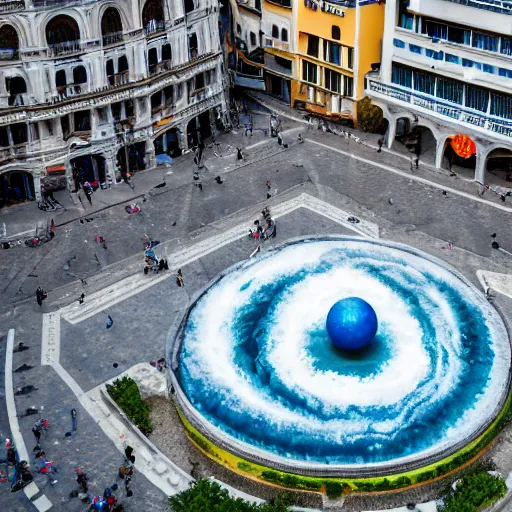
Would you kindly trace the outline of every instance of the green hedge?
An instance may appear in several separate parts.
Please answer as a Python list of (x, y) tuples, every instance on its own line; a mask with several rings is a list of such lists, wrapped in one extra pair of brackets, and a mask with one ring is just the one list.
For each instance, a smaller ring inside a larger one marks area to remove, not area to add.
[(126, 376), (121, 379), (115, 380), (112, 385), (107, 385), (107, 390), (111, 397), (125, 413), (128, 417), (139, 429), (146, 436), (150, 434), (153, 428), (149, 416), (149, 408), (147, 404), (143, 402), (137, 385), (135, 381), (129, 377)]
[(444, 503), (443, 512), (475, 512), (488, 507), (506, 494), (507, 488), (503, 478), (492, 475), (484, 471), (480, 471), (463, 477), (457, 484), (455, 491), (451, 491), (445, 498)]
[(229, 493), (216, 482), (205, 479), (201, 479), (195, 482), (193, 487), (170, 498), (169, 502), (172, 512), (287, 512), (291, 503), (290, 497), (285, 493), (278, 494), (271, 502), (258, 505), (238, 498), (237, 499), (230, 497)]

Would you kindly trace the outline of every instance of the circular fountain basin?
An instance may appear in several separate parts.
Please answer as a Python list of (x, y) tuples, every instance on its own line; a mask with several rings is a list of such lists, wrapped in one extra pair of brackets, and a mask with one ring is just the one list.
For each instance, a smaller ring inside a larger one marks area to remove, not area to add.
[[(169, 337), (174, 353), (174, 370), (171, 376), (177, 392), (178, 403), (188, 420), (213, 442), (245, 458), (279, 469), (314, 475), (379, 474), (391, 470), (418, 467), (455, 452), (484, 431), (500, 411), (508, 391), (511, 353), (508, 334), (501, 318), (480, 292), (457, 272), (434, 259), (406, 246), (357, 238), (331, 237), (291, 242), (226, 270), (199, 294)], [(378, 318), (378, 331), (370, 345), (354, 353), (339, 350), (330, 342), (325, 321), (330, 308), (339, 298), (357, 296), (371, 304)]]

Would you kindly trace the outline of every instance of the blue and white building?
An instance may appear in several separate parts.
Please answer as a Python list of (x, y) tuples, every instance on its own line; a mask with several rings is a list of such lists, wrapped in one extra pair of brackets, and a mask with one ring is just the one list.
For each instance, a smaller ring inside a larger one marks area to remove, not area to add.
[(366, 78), (366, 92), (375, 104), (381, 107), (388, 122), (387, 144), (390, 148), (398, 134), (415, 126), (428, 129), (437, 168), (447, 167), (446, 157), (447, 139), (459, 133), (469, 136), (475, 143), (477, 151), (474, 161), (474, 179), (480, 183), (502, 182), (510, 171), (508, 162), (512, 162), (512, 1), (500, 0), (387, 0), (380, 72), (369, 73)]

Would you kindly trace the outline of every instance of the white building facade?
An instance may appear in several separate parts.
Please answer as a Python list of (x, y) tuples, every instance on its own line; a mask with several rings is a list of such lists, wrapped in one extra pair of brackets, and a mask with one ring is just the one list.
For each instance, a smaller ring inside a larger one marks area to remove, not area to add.
[(437, 168), (446, 167), (447, 143), (457, 134), (467, 135), (475, 144), (474, 179), (483, 185), (494, 178), (487, 172), (499, 156), (509, 156), (512, 149), (512, 1), (490, 0), (387, 0), (380, 72), (368, 74), (366, 78), (366, 92), (375, 104), (381, 107), (389, 124), (386, 142), (390, 148), (398, 132), (403, 130), (404, 124), (426, 127), (432, 132), (435, 157), (433, 162)]
[(124, 173), (153, 168), (158, 154), (176, 156), (222, 126), (226, 110), (225, 92), (226, 84), (219, 33), (217, 0), (71, 0), (0, 0), (0, 201), (9, 204), (21, 199), (40, 199), (42, 192), (65, 186), (75, 191), (85, 180), (106, 187)]

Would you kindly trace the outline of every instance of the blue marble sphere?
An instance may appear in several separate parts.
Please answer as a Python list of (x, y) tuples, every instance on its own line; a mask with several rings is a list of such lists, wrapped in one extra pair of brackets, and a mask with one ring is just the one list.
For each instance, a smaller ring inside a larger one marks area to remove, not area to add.
[(337, 347), (344, 350), (358, 350), (367, 346), (371, 343), (377, 331), (378, 325), (378, 321), (375, 311), (369, 303), (362, 299), (357, 297), (348, 297), (337, 302), (332, 306), (327, 316), (326, 327), (330, 338), (333, 344)]

